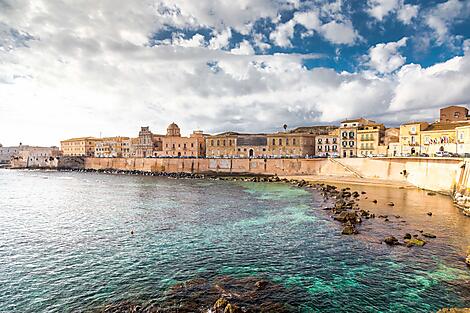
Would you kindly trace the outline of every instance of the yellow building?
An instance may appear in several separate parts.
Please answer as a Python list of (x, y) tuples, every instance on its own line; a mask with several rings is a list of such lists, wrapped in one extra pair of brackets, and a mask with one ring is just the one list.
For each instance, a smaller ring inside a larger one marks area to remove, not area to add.
[(383, 124), (379, 124), (369, 123), (370, 124), (359, 126), (357, 129), (357, 137), (358, 155), (359, 157), (374, 156), (381, 154), (384, 154), (384, 146), (385, 128)]
[(464, 155), (470, 153), (470, 123), (469, 125), (456, 127), (457, 152), (457, 153), (466, 157), (468, 157)]
[(96, 141), (95, 151), (94, 156), (97, 157), (102, 157), (106, 158), (113, 157), (118, 157), (118, 158), (126, 156), (129, 154), (129, 137), (124, 137), (118, 136), (116, 137), (112, 137), (102, 138), (98, 141)]
[(434, 156), (438, 151), (442, 152), (446, 152), (457, 153), (458, 151), (457, 132), (456, 128), (458, 127), (462, 130), (459, 131), (465, 135), (466, 129), (470, 124), (467, 122), (454, 122), (452, 123), (436, 123), (429, 125), (427, 129), (421, 132), (422, 152)]
[(82, 137), (80, 138), (74, 138), (61, 141), (61, 150), (64, 156), (94, 156), (95, 152), (95, 148), (96, 144), (100, 139), (92, 137)]
[(408, 155), (418, 155), (423, 152), (421, 142), (421, 132), (427, 128), (429, 124), (425, 122), (410, 122), (400, 126), (400, 134), (399, 138), (400, 148), (399, 156)]

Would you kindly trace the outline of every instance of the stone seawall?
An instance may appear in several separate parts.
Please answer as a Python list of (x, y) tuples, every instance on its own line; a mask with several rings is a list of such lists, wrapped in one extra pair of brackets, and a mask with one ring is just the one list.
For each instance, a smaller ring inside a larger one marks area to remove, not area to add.
[(451, 194), (458, 190), (467, 192), (468, 180), (470, 176), (470, 171), (462, 177), (466, 162), (461, 159), (403, 158), (373, 158), (329, 159), (187, 159), (119, 158), (86, 158), (84, 167), (88, 169), (100, 169), (133, 170), (155, 172), (217, 173), (222, 174), (261, 174), (285, 176), (306, 175), (367, 178), (410, 183), (421, 188)]

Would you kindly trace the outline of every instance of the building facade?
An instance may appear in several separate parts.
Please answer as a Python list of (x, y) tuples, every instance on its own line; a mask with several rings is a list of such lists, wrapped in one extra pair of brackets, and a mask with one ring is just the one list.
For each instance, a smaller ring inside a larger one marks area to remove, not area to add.
[(157, 157), (159, 153), (163, 150), (162, 141), (163, 143), (163, 135), (153, 134), (148, 126), (146, 127), (142, 127), (137, 138), (133, 141), (133, 145), (130, 149), (134, 157), (142, 158), (153, 157)]
[(454, 122), (452, 123), (436, 123), (429, 125), (426, 129), (421, 132), (422, 152), (433, 156), (438, 152), (445, 152), (458, 153), (458, 142), (457, 140), (458, 136), (456, 128), (459, 127), (463, 127), (464, 130), (470, 124), (459, 122)]
[(341, 157), (357, 157), (358, 153), (357, 140), (357, 136), (358, 128), (361, 126), (371, 124), (376, 122), (362, 118), (358, 118), (360, 119), (347, 120), (341, 121), (340, 132), (340, 151)]
[(380, 155), (384, 155), (384, 157), (386, 153), (385, 142), (385, 128), (383, 124), (376, 124), (371, 123), (359, 126), (357, 129), (357, 148), (358, 150), (357, 155), (361, 157), (375, 156)]
[(96, 144), (100, 139), (92, 137), (82, 137), (80, 138), (74, 138), (61, 141), (61, 150), (64, 156), (94, 156)]
[(267, 135), (267, 151), (266, 156), (269, 157), (279, 158), (286, 157), (306, 157), (315, 155), (315, 134), (305, 133), (283, 132), (285, 133), (276, 133)]
[(315, 147), (315, 155), (322, 157), (339, 157), (340, 150), (339, 129), (336, 129), (329, 132), (328, 134), (318, 135), (315, 138), (316, 142)]
[(206, 135), (201, 131), (194, 131), (189, 137), (185, 137), (181, 136), (180, 128), (174, 122), (168, 126), (167, 131), (167, 135), (162, 138), (162, 151), (157, 154), (158, 156), (163, 157), (204, 157), (206, 154), (206, 143), (205, 139)]
[(98, 141), (96, 143), (94, 156), (101, 158), (118, 158), (128, 156), (130, 151), (130, 146), (129, 137), (124, 137), (118, 136), (116, 137), (110, 137), (102, 138)]
[(231, 158), (258, 157), (263, 157), (267, 156), (267, 136), (264, 134), (244, 134), (233, 132), (228, 132), (206, 137), (206, 156), (209, 157), (224, 158), (222, 157)]
[(421, 154), (423, 149), (421, 143), (422, 143), (421, 138), (421, 132), (426, 129), (430, 125), (426, 122), (410, 122), (400, 126), (400, 135), (399, 139), (400, 147), (400, 156), (415, 155), (415, 156)]
[(450, 106), (443, 108), (440, 109), (440, 123), (444, 123), (459, 122), (469, 120), (469, 112), (467, 108), (463, 106), (458, 106), (452, 105), (454, 106)]

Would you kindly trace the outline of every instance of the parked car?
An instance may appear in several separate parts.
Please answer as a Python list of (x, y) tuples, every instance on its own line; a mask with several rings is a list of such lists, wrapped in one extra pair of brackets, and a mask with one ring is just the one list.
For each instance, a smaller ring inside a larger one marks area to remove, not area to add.
[(453, 156), (452, 153), (445, 151), (439, 151), (435, 153), (435, 156), (438, 157), (451, 157)]
[(422, 157), (429, 157), (429, 154), (425, 153), (420, 153), (419, 156)]

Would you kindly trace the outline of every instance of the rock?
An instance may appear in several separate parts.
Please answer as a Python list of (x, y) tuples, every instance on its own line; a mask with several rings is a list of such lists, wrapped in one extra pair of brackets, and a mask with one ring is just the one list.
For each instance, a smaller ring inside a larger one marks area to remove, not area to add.
[(356, 198), (360, 197), (360, 194), (356, 191), (355, 190), (352, 194), (352, 197)]
[(215, 312), (219, 312), (225, 310), (226, 306), (229, 304), (227, 300), (224, 298), (220, 298), (214, 303), (213, 308), (213, 309)]
[(389, 206), (393, 206), (396, 205), (392, 202), (388, 202), (387, 205)]
[(350, 235), (357, 234), (357, 231), (353, 225), (347, 225), (343, 228), (342, 233), (344, 235)]
[(470, 266), (470, 245), (467, 249), (467, 256), (465, 261), (468, 266)]
[(374, 200), (371, 201), (376, 204), (378, 203), (378, 201), (374, 199)]
[(436, 235), (429, 233), (424, 233), (422, 234), (424, 237), (431, 238), (436, 238)]
[(384, 239), (384, 242), (389, 245), (398, 245), (399, 243), (398, 239), (393, 236), (389, 236)]
[(346, 202), (344, 200), (340, 199), (339, 201), (338, 199), (335, 203), (335, 209), (340, 210), (345, 208), (346, 206)]
[(414, 238), (406, 240), (405, 239), (405, 243), (407, 247), (417, 246), (421, 247), (425, 245), (427, 243), (423, 240), (418, 238)]
[(258, 290), (261, 289), (265, 288), (269, 283), (270, 282), (263, 280), (259, 280), (261, 281), (257, 281), (255, 284), (255, 286)]
[(236, 305), (231, 304), (229, 303), (225, 308), (224, 313), (242, 313), (242, 310)]
[(361, 191), (361, 194), (366, 194), (366, 192), (365, 191)]
[(427, 195), (431, 196), (435, 196), (437, 194), (434, 192), (428, 192)]
[(379, 215), (378, 218), (388, 218), (388, 215)]
[(434, 214), (432, 212), (428, 212), (427, 214), (428, 216), (432, 216)]
[(356, 212), (352, 211), (344, 211), (334, 217), (335, 221), (336, 220), (344, 223), (349, 221), (350, 222), (354, 224), (355, 223), (361, 223), (362, 221), (360, 217), (358, 216)]
[(411, 239), (412, 237), (410, 233), (406, 233), (404, 237), (404, 239)]

